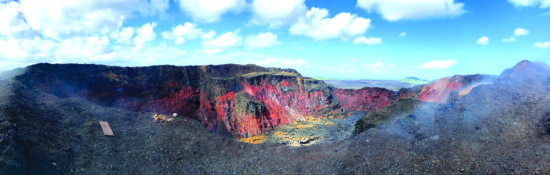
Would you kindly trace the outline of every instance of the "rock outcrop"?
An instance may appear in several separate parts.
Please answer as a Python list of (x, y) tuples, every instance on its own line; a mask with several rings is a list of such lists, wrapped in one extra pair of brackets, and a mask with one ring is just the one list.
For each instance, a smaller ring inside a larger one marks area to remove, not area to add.
[[(523, 105), (532, 105), (538, 103), (537, 99), (550, 99), (548, 96), (550, 91), (550, 67), (545, 64), (526, 61), (522, 61), (512, 68), (505, 70), (500, 76), (478, 75), (470, 75), (462, 76), (458, 75), (443, 78), (421, 87), (421, 90), (407, 89), (402, 89), (401, 94), (397, 100), (392, 101), (388, 107), (378, 111), (367, 113), (360, 119), (356, 123), (354, 134), (358, 134), (364, 131), (377, 126), (392, 119), (400, 117), (415, 117), (414, 111), (420, 106), (430, 109), (418, 111), (435, 111), (441, 113), (445, 113), (454, 112), (458, 113), (468, 110), (474, 111), (482, 116), (486, 116), (495, 115), (495, 113), (502, 113), (502, 109), (517, 107), (519, 102), (525, 103)], [(540, 124), (545, 126), (547, 119), (542, 119)]]
[(237, 137), (249, 137), (288, 123), (303, 120), (308, 116), (319, 118), (330, 116), (341, 116), (343, 113), (334, 94), (334, 88), (320, 81), (302, 77), (297, 71), (289, 69), (267, 68), (251, 65), (187, 66), (183, 67), (171, 66), (132, 67), (117, 67), (97, 65), (65, 64), (36, 64), (26, 68), (25, 73), (15, 78), (29, 88), (37, 89), (61, 98), (76, 97), (88, 100), (104, 106), (125, 109), (136, 112), (151, 112), (168, 115), (175, 113), (181, 116), (201, 121), (206, 128), (212, 132), (227, 133)]
[(393, 91), (387, 89), (381, 88), (377, 88), (368, 87), (360, 89), (336, 89), (336, 96), (341, 106), (348, 111), (369, 111), (367, 112), (377, 111), (386, 108), (389, 104), (397, 99), (397, 94)]
[(336, 89), (336, 95), (341, 106), (348, 111), (356, 111), (369, 112), (378, 111), (386, 108), (390, 104), (400, 99), (411, 98), (426, 102), (446, 103), (449, 102), (454, 101), (458, 98), (467, 94), (475, 87), (486, 84), (490, 84), (496, 80), (497, 76), (475, 74), (477, 75), (457, 75), (450, 77), (445, 77), (424, 85), (418, 85), (411, 88), (403, 88), (398, 91), (392, 91), (387, 89), (367, 87), (360, 89)]
[(481, 84), (492, 83), (496, 77), (494, 76), (475, 74), (477, 75), (467, 75), (463, 76), (461, 75), (457, 75), (450, 77), (445, 77), (424, 86), (417, 96), (417, 99), (427, 102), (433, 102), (444, 103), (449, 101), (452, 97), (460, 92), (465, 89), (470, 89)]

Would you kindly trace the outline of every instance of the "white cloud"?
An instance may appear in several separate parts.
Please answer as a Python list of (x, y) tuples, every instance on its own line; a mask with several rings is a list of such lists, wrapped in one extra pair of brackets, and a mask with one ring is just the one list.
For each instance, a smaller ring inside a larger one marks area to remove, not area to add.
[(533, 47), (542, 48), (549, 48), (550, 46), (550, 42), (546, 41), (547, 42), (536, 42), (533, 46)]
[(237, 47), (242, 45), (242, 41), (243, 39), (242, 37), (238, 35), (238, 31), (234, 31), (236, 32), (227, 32), (221, 35), (214, 39), (202, 41), (202, 45), (205, 47), (204, 52), (204, 53), (209, 54), (214, 54), (219, 53), (226, 49), (231, 48)]
[(505, 38), (501, 40), (504, 42), (513, 42), (517, 40), (515, 37), (511, 36), (509, 38)]
[(86, 36), (98, 34), (105, 34), (120, 28), (123, 24), (124, 20), (132, 17), (137, 14), (150, 15), (156, 14), (159, 11), (164, 11), (167, 7), (163, 3), (167, 2), (163, 0), (158, 1), (138, 0), (96, 1), (81, 0), (61, 1), (22, 0), (20, 3), (20, 12), (25, 18), (25, 22), (29, 25), (32, 30), (40, 32), (44, 36), (58, 40), (75, 36)]
[(452, 59), (450, 60), (439, 60), (428, 62), (425, 63), (420, 66), (420, 69), (446, 69), (452, 66), (457, 64), (458, 63), (456, 60)]
[(209, 23), (218, 22), (223, 15), (229, 12), (240, 12), (246, 5), (246, 0), (175, 0), (179, 5), (180, 9), (182, 10), (196, 22)]
[(514, 30), (514, 34), (515, 36), (519, 36), (528, 35), (529, 33), (529, 31), (525, 29), (521, 28), (518, 28)]
[(539, 5), (540, 8), (545, 8), (550, 7), (550, 0), (509, 0), (507, 1), (517, 7), (530, 7)]
[(373, 37), (367, 38), (363, 36), (356, 38), (353, 42), (353, 44), (361, 44), (372, 45), (376, 45), (382, 43), (382, 39), (380, 38), (375, 38)]
[[(529, 31), (523, 28), (516, 28), (513, 33), (514, 36), (511, 36), (509, 38), (504, 38), (504, 39), (502, 39), (503, 42), (513, 42), (516, 41), (517, 39), (516, 37), (527, 35), (529, 34)], [(514, 36), (516, 36), (515, 38)]]
[(280, 43), (277, 38), (277, 35), (270, 32), (266, 32), (268, 33), (260, 33), (256, 35), (250, 35), (246, 37), (245, 41), (245, 45), (246, 45), (250, 48), (264, 48), (271, 47)]
[(272, 27), (278, 27), (282, 25), (294, 23), (299, 17), (304, 15), (308, 10), (305, 4), (305, 0), (276, 0), (278, 1), (270, 0), (253, 0), (251, 7), (253, 14), (251, 22), (255, 24), (268, 24)]
[(213, 30), (210, 31), (206, 33), (203, 33), (201, 36), (202, 39), (213, 39), (213, 38), (216, 34), (217, 33)]
[(24, 18), (19, 14), (20, 10), (20, 6), (19, 3), (11, 1), (13, 2), (0, 3), (0, 36), (6, 36), (10, 38), (21, 37), (27, 37), (27, 36), (31, 30), (30, 26), (26, 24), (22, 18)]
[(167, 0), (150, 0), (151, 7), (155, 10), (161, 13), (162, 13), (168, 9), (169, 7), (169, 1)]
[(407, 35), (405, 34), (407, 33), (403, 32), (399, 34), (399, 37), (405, 37)]
[(153, 29), (156, 25), (156, 23), (146, 23), (148, 24), (144, 24), (137, 32), (137, 36), (134, 39), (134, 41), (136, 45), (136, 49), (141, 49), (145, 43), (155, 40), (156, 36), (156, 34), (153, 30)]
[(429, 19), (460, 16), (466, 12), (464, 9), (464, 3), (457, 3), (452, 0), (357, 0), (357, 7), (361, 8), (365, 10), (370, 13), (375, 12), (379, 13), (385, 19), (389, 21), (408, 20), (416, 20)]
[(364, 64), (361, 66), (368, 70), (375, 72), (378, 72), (382, 70), (386, 70), (391, 68), (395, 65), (393, 63), (389, 65), (387, 65), (381, 62), (377, 62), (374, 64)]
[(89, 37), (77, 37), (69, 38), (64, 40), (59, 43), (59, 47), (55, 53), (55, 57), (58, 58), (56, 62), (69, 63), (67, 62), (80, 63), (90, 63), (91, 61), (95, 61), (98, 57), (107, 53), (111, 50), (108, 49), (109, 39), (105, 36), (91, 36)]
[(352, 63), (356, 62), (358, 60), (356, 59), (352, 59), (351, 62)]
[(339, 38), (344, 39), (348, 39), (355, 36), (364, 34), (369, 27), (371, 20), (360, 17), (358, 17), (354, 14), (346, 13), (341, 13), (332, 18), (327, 17), (329, 14), (327, 9), (319, 8), (312, 7), (305, 16), (299, 18), (298, 22), (292, 25), (289, 30), (291, 34), (298, 35), (303, 35), (308, 36), (316, 40), (323, 40)]
[(489, 38), (485, 36), (482, 37), (477, 40), (477, 44), (484, 45), (488, 45), (489, 43)]
[[(183, 55), (187, 55), (187, 51), (171, 47), (161, 46), (152, 46), (144, 47), (149, 42), (154, 41), (156, 35), (154, 31), (155, 23), (149, 23), (137, 28), (127, 27), (104, 35), (78, 36), (69, 37), (62, 40), (44, 39), (38, 36), (30, 39), (24, 38), (20, 38), (0, 37), (0, 71), (25, 66), (39, 62), (62, 63), (90, 63), (114, 65), (127, 66), (139, 66), (155, 64), (175, 64), (179, 63), (183, 64), (180, 60)], [(189, 64), (190, 59), (186, 59), (185, 64)]]
[(133, 37), (135, 33), (136, 33), (134, 28), (130, 27), (126, 27), (116, 31), (111, 32), (109, 35), (112, 39), (116, 40), (116, 43), (119, 44), (127, 46), (132, 46), (135, 44), (132, 40)]
[(22, 64), (26, 64), (41, 61), (51, 61), (58, 46), (58, 44), (50, 40), (43, 40), (37, 37), (36, 38), (30, 39), (14, 40), (16, 39), (0, 40), (0, 55), (1, 61), (8, 61), (15, 65), (17, 63)]
[[(204, 33), (201, 28), (197, 28), (197, 25), (192, 23), (187, 22), (182, 26), (183, 25), (178, 25), (175, 27), (173, 27), (171, 32), (166, 31), (162, 33), (163, 38), (165, 39), (174, 40), (175, 44), (182, 44), (186, 43), (187, 40), (192, 40), (200, 37), (205, 34)], [(210, 31), (210, 33), (206, 35), (213, 35), (211, 36), (205, 36), (208, 38), (212, 38), (215, 33), (214, 31)]]

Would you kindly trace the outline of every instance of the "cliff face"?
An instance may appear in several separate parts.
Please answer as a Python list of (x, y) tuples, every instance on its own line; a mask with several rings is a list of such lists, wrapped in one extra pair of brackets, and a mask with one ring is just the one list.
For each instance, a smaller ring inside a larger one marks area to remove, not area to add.
[(478, 74), (474, 75), (457, 75), (450, 77), (445, 77), (425, 85), (420, 85), (409, 88), (403, 88), (396, 92), (382, 88), (374, 88), (368, 87), (360, 89), (336, 89), (336, 95), (341, 106), (348, 111), (360, 111), (369, 112), (378, 111), (386, 108), (390, 104), (400, 99), (411, 98), (426, 102), (444, 103), (454, 101), (461, 96), (468, 94), (475, 87), (486, 84), (490, 84), (496, 80), (497, 76), (483, 75)]
[(493, 82), (497, 77), (477, 74), (475, 75), (467, 75), (463, 76), (461, 75), (457, 75), (450, 77), (445, 77), (424, 86), (417, 96), (417, 99), (426, 102), (433, 102), (444, 103), (457, 98), (457, 95), (464, 95), (468, 93), (471, 89), (482, 84), (488, 84)]
[(152, 112), (168, 115), (175, 113), (181, 116), (201, 121), (207, 129), (214, 132), (227, 133), (237, 137), (246, 137), (256, 135), (279, 126), (295, 121), (304, 120), (306, 116), (310, 116), (319, 118), (329, 116), (339, 116), (343, 113), (333, 93), (334, 89), (323, 82), (302, 77), (297, 71), (288, 69), (267, 68), (251, 65), (189, 66), (184, 67), (168, 66), (134, 67), (136, 68), (93, 65), (65, 64), (61, 65), (49, 64), (39, 64), (27, 67), (26, 72), (15, 78), (29, 88), (37, 89), (62, 98), (77, 97), (97, 103), (103, 106), (126, 109), (137, 112)]
[(356, 89), (336, 89), (336, 95), (338, 100), (343, 108), (349, 111), (369, 111), (367, 112), (377, 111), (386, 108), (389, 104), (397, 99), (397, 93), (393, 92), (393, 91), (382, 88), (372, 88), (366, 87), (368, 88)]

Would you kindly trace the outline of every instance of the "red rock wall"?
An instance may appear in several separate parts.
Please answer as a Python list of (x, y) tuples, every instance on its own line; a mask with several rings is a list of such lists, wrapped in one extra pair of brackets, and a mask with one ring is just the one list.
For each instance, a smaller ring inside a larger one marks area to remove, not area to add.
[(465, 85), (457, 79), (455, 78), (452, 79), (448, 77), (445, 77), (423, 87), (421, 91), (418, 95), (417, 99), (422, 101), (429, 102), (447, 102), (448, 98), (451, 96), (451, 92), (453, 91), (457, 91)]
[[(318, 91), (306, 92), (296, 81), (292, 82), (287, 80), (283, 80), (279, 82), (274, 82), (264, 79), (257, 83), (251, 84), (244, 81), (240, 82), (243, 88), (240, 92), (228, 92), (227, 94), (217, 97), (216, 107), (218, 115), (228, 130), (235, 135), (241, 137), (247, 137), (260, 134), (275, 127), (297, 121), (305, 120), (307, 116), (318, 118), (322, 118), (324, 114), (320, 110), (333, 108), (327, 98), (330, 94), (326, 94), (322, 91)], [(293, 90), (286, 91), (282, 88), (288, 88), (293, 86)], [(240, 100), (236, 100), (236, 95), (242, 96)]]
[(443, 103), (451, 101), (459, 97), (461, 90), (466, 90), (471, 89), (480, 84), (487, 84), (486, 80), (491, 78), (481, 75), (471, 75), (463, 76), (458, 75), (451, 77), (445, 77), (424, 86), (418, 86), (408, 89), (401, 89), (400, 91), (396, 92), (381, 88), (370, 88), (370, 87), (359, 89), (336, 89), (336, 96), (341, 106), (348, 111), (364, 111), (368, 112), (373, 111), (377, 111), (385, 108), (394, 101), (404, 98), (415, 98), (422, 101)]
[(184, 67), (166, 66), (136, 67), (137, 68), (76, 64), (39, 64), (27, 67), (24, 74), (16, 78), (30, 88), (37, 89), (61, 98), (76, 97), (88, 100), (103, 106), (121, 108), (137, 112), (153, 112), (159, 114), (171, 115), (175, 113), (181, 116), (201, 121), (209, 131), (231, 132), (235, 137), (247, 137), (260, 134), (278, 126), (299, 120), (304, 120), (306, 116), (319, 117), (325, 117), (331, 115), (342, 116), (343, 112), (332, 94), (334, 89), (321, 81), (313, 80), (305, 80), (297, 71), (288, 69), (266, 68), (250, 65), (188, 66)]
[(356, 89), (336, 89), (336, 95), (339, 102), (342, 107), (348, 111), (367, 111), (369, 112), (373, 111), (377, 111), (385, 108), (392, 102), (396, 100), (397, 94), (393, 91), (381, 88), (374, 88), (366, 87), (368, 88)]

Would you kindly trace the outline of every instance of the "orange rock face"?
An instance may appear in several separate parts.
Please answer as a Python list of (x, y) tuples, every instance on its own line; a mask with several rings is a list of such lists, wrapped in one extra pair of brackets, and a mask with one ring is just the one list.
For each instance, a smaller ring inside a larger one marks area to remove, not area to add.
[(336, 89), (337, 98), (341, 106), (348, 111), (370, 111), (368, 112), (377, 111), (383, 109), (389, 105), (389, 104), (397, 99), (397, 93), (383, 88), (374, 88), (366, 87), (368, 88), (356, 89)]

